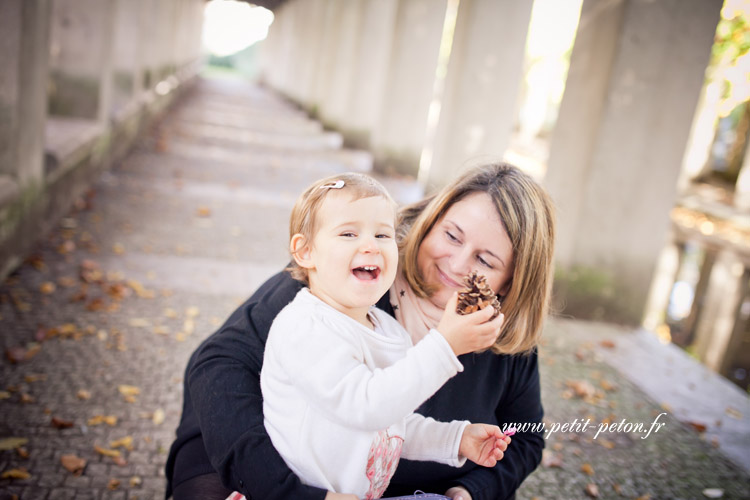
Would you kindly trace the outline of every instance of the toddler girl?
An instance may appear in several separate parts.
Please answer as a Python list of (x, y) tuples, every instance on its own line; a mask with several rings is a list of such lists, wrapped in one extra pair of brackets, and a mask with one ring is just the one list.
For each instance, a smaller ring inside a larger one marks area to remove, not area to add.
[(395, 471), (399, 458), (435, 461), (459, 467), (468, 459), (482, 466), (493, 467), (511, 441), (495, 426), (457, 421), (439, 422), (412, 412), (463, 367), (456, 356), (490, 347), (498, 337), (503, 315), (490, 322), (492, 307), (462, 317), (455, 312), (456, 297), (448, 305), (439, 325), (414, 347), (407, 332), (389, 315), (373, 306), (392, 286), (398, 263), (398, 251), (395, 239), (396, 206), (382, 185), (362, 174), (343, 174), (319, 181), (308, 188), (295, 203), (290, 222), (290, 250), (294, 260), (288, 271), (308, 285), (276, 317), (269, 333), (261, 375), (265, 427), (278, 452), (304, 483), (366, 499), (380, 498)]

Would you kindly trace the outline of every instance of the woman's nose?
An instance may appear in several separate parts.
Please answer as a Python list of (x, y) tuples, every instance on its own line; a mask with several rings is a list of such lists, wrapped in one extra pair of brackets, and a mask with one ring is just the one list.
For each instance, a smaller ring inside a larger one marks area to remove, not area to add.
[(451, 272), (456, 276), (464, 276), (469, 274), (472, 270), (472, 264), (471, 255), (468, 251), (461, 249), (451, 256), (450, 260), (449, 260)]

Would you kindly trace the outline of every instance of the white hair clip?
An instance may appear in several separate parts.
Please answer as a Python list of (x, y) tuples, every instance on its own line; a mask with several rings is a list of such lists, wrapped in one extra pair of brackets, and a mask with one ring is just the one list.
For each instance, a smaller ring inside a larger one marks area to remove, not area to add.
[(331, 183), (320, 186), (320, 189), (340, 189), (344, 187), (345, 183), (343, 180), (338, 180), (333, 183)]

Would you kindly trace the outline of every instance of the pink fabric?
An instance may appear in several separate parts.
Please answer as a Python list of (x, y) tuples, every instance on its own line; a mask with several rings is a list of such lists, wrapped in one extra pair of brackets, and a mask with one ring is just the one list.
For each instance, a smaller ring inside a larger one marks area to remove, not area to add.
[(430, 329), (437, 327), (443, 314), (444, 310), (436, 306), (428, 300), (418, 297), (399, 271), (393, 285), (390, 290), (390, 300), (393, 305), (396, 318), (410, 335), (415, 345), (428, 334)]

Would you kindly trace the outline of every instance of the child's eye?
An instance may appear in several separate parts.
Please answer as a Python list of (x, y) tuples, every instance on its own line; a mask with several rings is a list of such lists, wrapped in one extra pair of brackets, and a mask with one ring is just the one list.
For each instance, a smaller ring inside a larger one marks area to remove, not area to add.
[(391, 235), (387, 234), (378, 234), (377, 233), (376, 238), (381, 239), (390, 239), (391, 237)]
[(340, 234), (340, 236), (348, 238), (356, 237), (356, 234), (353, 232), (344, 232)]

